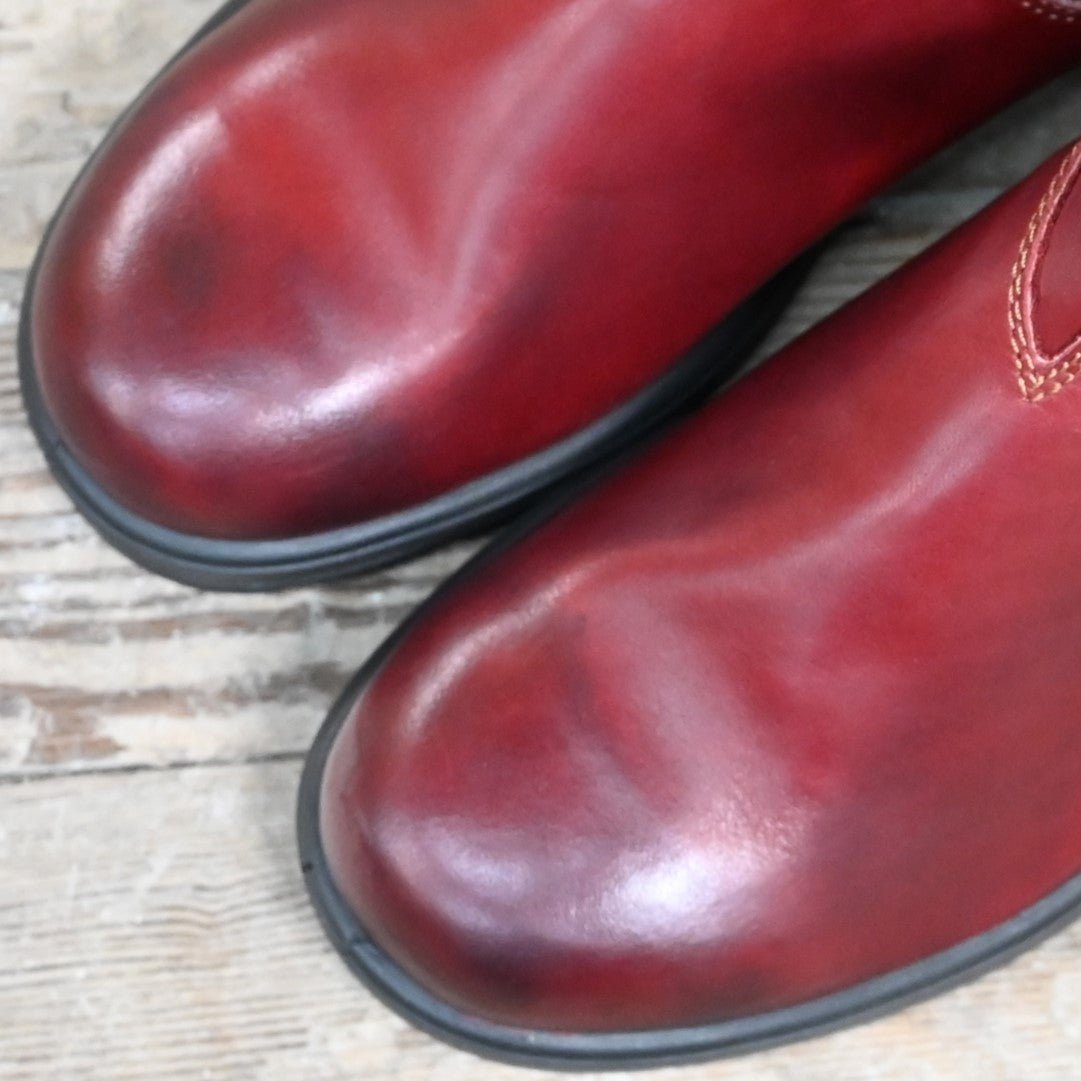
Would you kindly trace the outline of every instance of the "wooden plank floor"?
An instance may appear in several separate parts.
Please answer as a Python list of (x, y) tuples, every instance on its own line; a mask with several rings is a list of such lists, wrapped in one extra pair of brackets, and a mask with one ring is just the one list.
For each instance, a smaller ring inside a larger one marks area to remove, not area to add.
[[(214, 5), (214, 0), (3, 0), (0, 21), (0, 1076), (6, 1080), (185, 1078), (418, 1079), (489, 1081), (524, 1076), (453, 1052), (410, 1030), (362, 992), (326, 946), (304, 899), (290, 823), (302, 755), (334, 694), (373, 647), (467, 553), (464, 547), (364, 581), (261, 598), (202, 594), (140, 572), (97, 540), (49, 478), (22, 416), (16, 385), (14, 342), (23, 279), (48, 215), (110, 120)], [(694, 1081), (942, 1081), (1069, 1081), (1081, 1075), (1081, 930), (1073, 929), (980, 983), (873, 1025), (752, 1059), (657, 1074)], [(791, 336), (916, 252), (1081, 130), (1081, 78), (1073, 77), (1014, 109), (880, 200), (838, 239), (776, 334), (774, 344)]]

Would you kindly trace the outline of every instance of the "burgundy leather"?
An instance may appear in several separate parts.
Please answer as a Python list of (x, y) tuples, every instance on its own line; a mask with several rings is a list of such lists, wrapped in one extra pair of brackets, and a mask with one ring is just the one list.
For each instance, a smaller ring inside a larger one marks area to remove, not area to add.
[(329, 756), (321, 800), (322, 838), (336, 883), (374, 940), (428, 990), (472, 1015), (530, 1029), (601, 1031), (678, 1026), (752, 1015), (837, 992), (945, 949), (1011, 918), (1081, 872), (1081, 379), (1081, 269), (1060, 243), (1081, 225), (1081, 147), (1057, 158), (955, 235), (803, 339), (604, 484), (440, 594), (363, 691)]
[(313, 533), (409, 508), (526, 457), (582, 429), (649, 384), (742, 300), (876, 190), (960, 132), (1081, 58), (1081, 32), (1054, 7), (1011, 0), (828, 0), (759, 0), (753, 5), (692, 0), (253, 0), (159, 79), (112, 137), (71, 198), (43, 255), (32, 312), (35, 367), (53, 423), (78, 460), (115, 499), (150, 521), (206, 537), (261, 539)]

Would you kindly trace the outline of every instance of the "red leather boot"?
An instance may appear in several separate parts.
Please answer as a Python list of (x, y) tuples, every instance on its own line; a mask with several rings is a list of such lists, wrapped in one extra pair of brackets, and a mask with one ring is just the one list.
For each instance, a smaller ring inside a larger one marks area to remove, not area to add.
[(360, 673), (321, 732), (307, 767), (300, 803), (301, 847), (310, 890), (336, 946), (377, 993), (418, 1025), (482, 1053), (538, 1066), (645, 1066), (749, 1050), (857, 1021), (943, 989), (1009, 957), (1076, 913), (1081, 902), (1081, 364), (1081, 144), (1051, 162), (946, 241), (808, 335), (619, 472), (482, 555), (430, 601)]
[(28, 409), (53, 470), (89, 519), (112, 542), (142, 564), (195, 585), (251, 589), (294, 584), (374, 568), (487, 525), (689, 405), (728, 373), (788, 297), (796, 273), (785, 269), (872, 192), (990, 113), (1081, 59), (1075, 3), (942, 0), (763, 0), (752, 5), (681, 0), (254, 0), (230, 3), (124, 116), (71, 191), (45, 242), (29, 287), (20, 343)]

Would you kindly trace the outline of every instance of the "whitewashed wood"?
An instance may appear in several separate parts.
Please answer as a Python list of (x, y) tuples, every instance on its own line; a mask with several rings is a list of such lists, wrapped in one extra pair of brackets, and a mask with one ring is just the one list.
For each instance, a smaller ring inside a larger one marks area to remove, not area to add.
[[(326, 948), (302, 897), (293, 850), (291, 819), (298, 762), (333, 695), (383, 636), (469, 552), (470, 545), (355, 583), (260, 597), (204, 595), (141, 572), (94, 537), (49, 477), (21, 413), (13, 346), (23, 280), (48, 216), (83, 160), (133, 94), (213, 8), (217, 0), (4, 0), (0, 9), (0, 868), (0, 1079), (133, 1078), (383, 1078), (493, 1081), (523, 1074), (477, 1063), (415, 1034), (364, 996)], [(767, 1081), (1067, 1081), (1081, 1074), (1081, 934), (1073, 930), (997, 976), (887, 1022), (745, 1062), (664, 1073), (665, 1078)], [(1073, 76), (1010, 112), (933, 162), (870, 208), (836, 240), (770, 343), (772, 349), (901, 263), (1081, 130), (1081, 79)]]
[[(5, 788), (0, 833), (6, 871), (0, 878), (0, 1073), (6, 1081), (148, 1081), (159, 1078), (320, 1079), (438, 1081), (513, 1081), (521, 1072), (480, 1063), (412, 1031), (362, 991), (324, 941), (305, 900), (293, 848), (292, 807), (298, 767), (289, 763), (46, 779)], [(994, 977), (883, 1022), (751, 1059), (659, 1073), (672, 1081), (1073, 1081), (1081, 1039), (1081, 931), (1074, 929)]]

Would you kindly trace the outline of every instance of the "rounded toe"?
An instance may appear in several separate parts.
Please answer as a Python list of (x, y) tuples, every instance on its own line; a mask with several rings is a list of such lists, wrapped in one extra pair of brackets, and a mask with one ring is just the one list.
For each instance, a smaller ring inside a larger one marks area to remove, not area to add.
[[(515, 1033), (622, 1036), (642, 1032), (665, 1048), (693, 1029), (686, 1046), (747, 1048), (774, 1034), (786, 1039), (923, 994), (1005, 953), (1000, 943), (964, 945), (1005, 924), (1067, 880), (1075, 858), (1065, 842), (1051, 858), (1029, 845), (1039, 808), (1000, 795), (1021, 790), (1048, 759), (1035, 743), (1021, 772), (1009, 724), (988, 728), (982, 710), (935, 714), (950, 739), (914, 741), (912, 721), (937, 700), (931, 695), (872, 716), (853, 708), (843, 685), (824, 699), (816, 682), (799, 694), (769, 662), (777, 620), (749, 624), (738, 592), (685, 575), (686, 558), (660, 557), (637, 531), (616, 549), (610, 531), (619, 493), (603, 488), (522, 540), (479, 561), (433, 599), (369, 667), (327, 727), (334, 740), (324, 765), (319, 794), (319, 844), (336, 893), (363, 934), (431, 999)], [(954, 740), (978, 740), (985, 748), (977, 760), (954, 753)], [(1026, 939), (1025, 919), (1000, 931), (1002, 942)], [(614, 1061), (633, 1061), (633, 1040)], [(1054, 788), (1068, 802), (1069, 784)]]
[(323, 852), (338, 891), (367, 935), (426, 992), (469, 1016), (522, 1030), (584, 1033), (660, 1029), (722, 1021), (783, 1005), (794, 973), (782, 958), (785, 936), (796, 935), (802, 908), (795, 875), (808, 810), (770, 756), (733, 724), (724, 739), (707, 743), (692, 710), (670, 713), (666, 725), (657, 724), (654, 710), (665, 706), (612, 683), (611, 659), (598, 655), (589, 622), (569, 604), (546, 605), (535, 598), (494, 626), (472, 623), (467, 615), (446, 638), (422, 623), (360, 691), (337, 735), (322, 776), (319, 825)]
[(255, 4), (187, 51), (161, 75), (117, 125), (73, 187), (48, 232), (32, 280), (23, 336), (30, 405), (47, 452), (70, 460), (90, 502), (127, 511), (142, 523), (210, 541), (270, 541), (303, 537), (366, 523), (428, 499), (435, 490), (428, 477), (402, 463), (415, 443), (416, 417), (407, 407), (417, 391), (398, 363), (394, 316), (384, 285), (366, 254), (377, 242), (370, 217), (359, 211), (357, 169), (313, 136), (310, 117), (320, 115), (328, 128), (350, 126), (347, 106), (322, 86), (318, 60), (332, 44), (333, 20), (315, 12), (258, 11)]

